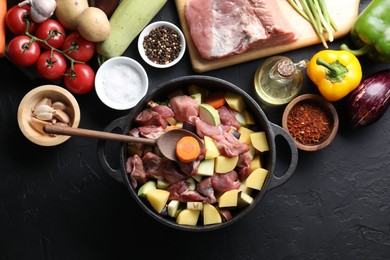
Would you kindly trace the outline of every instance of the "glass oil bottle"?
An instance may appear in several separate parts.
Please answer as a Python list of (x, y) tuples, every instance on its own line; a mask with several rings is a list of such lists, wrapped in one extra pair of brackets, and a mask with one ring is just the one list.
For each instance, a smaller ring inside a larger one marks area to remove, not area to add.
[(254, 78), (254, 83), (255, 89), (259, 97), (262, 101), (271, 105), (282, 105), (287, 103), (297, 96), (301, 89), (303, 81), (303, 75), (302, 71), (306, 68), (308, 61), (304, 60), (294, 63), (290, 58), (282, 56), (274, 56), (265, 60), (257, 69)]

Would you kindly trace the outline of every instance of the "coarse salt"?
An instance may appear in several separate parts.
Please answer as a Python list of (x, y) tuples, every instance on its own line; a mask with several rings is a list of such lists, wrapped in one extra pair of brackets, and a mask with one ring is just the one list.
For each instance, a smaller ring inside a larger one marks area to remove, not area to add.
[(146, 73), (141, 66), (135, 61), (126, 57), (116, 57), (118, 58), (111, 59), (107, 61), (100, 67), (96, 76), (96, 80), (95, 85), (97, 93), (102, 102), (108, 106), (115, 109), (127, 109), (136, 105), (142, 97), (146, 94), (148, 86), (148, 81)]
[(131, 66), (120, 64), (116, 64), (110, 67), (102, 76), (103, 90), (105, 94), (111, 101), (123, 104), (131, 103), (139, 99), (142, 94), (142, 81), (141, 76), (138, 71), (134, 70)]

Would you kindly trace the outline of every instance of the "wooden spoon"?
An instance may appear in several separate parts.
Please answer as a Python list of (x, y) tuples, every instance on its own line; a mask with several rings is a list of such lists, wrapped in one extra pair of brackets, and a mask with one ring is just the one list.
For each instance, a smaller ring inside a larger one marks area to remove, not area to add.
[(195, 134), (189, 131), (182, 129), (173, 129), (166, 132), (162, 134), (159, 138), (155, 139), (144, 138), (140, 137), (135, 137), (127, 135), (108, 132), (85, 129), (69, 127), (62, 126), (50, 124), (48, 124), (43, 127), (44, 132), (51, 134), (55, 134), (64, 135), (86, 137), (93, 138), (110, 140), (124, 142), (134, 142), (141, 143), (149, 145), (157, 145), (162, 155), (171, 160), (176, 161), (178, 160), (176, 154), (176, 144), (182, 137), (187, 136), (191, 136), (195, 138), (198, 142), (202, 151), (204, 146), (202, 140)]

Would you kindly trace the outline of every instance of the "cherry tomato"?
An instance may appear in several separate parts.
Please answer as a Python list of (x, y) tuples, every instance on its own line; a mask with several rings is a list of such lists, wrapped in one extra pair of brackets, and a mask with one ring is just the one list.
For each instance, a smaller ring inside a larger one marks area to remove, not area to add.
[(72, 58), (78, 61), (82, 62), (86, 62), (90, 60), (93, 56), (95, 52), (95, 43), (87, 40), (80, 35), (78, 31), (74, 31), (67, 36), (63, 45), (62, 50), (68, 55)]
[(51, 52), (50, 50), (42, 53), (39, 57), (36, 63), (36, 69), (39, 74), (44, 78), (50, 80), (57, 80), (61, 78), (65, 73), (67, 66), (66, 61), (63, 55), (60, 53), (56, 51)]
[(30, 17), (30, 5), (27, 5), (20, 7), (17, 5), (15, 5), (9, 9), (6, 14), (6, 23), (8, 28), (13, 34), (18, 35), (22, 35), (26, 32), (26, 28), (27, 22), (28, 20), (29, 26), (28, 32), (32, 34), (34, 33), (37, 27), (37, 23), (33, 22)]
[(37, 61), (40, 55), (40, 48), (37, 42), (31, 40), (28, 36), (20, 35), (22, 36), (17, 36), (10, 41), (8, 47), (8, 55), (11, 61), (16, 65), (23, 67), (31, 66)]
[(75, 94), (80, 94), (80, 95), (88, 93), (94, 88), (95, 74), (93, 70), (89, 65), (85, 64), (77, 64), (79, 63), (75, 64), (74, 63), (73, 70), (69, 67), (64, 77), (64, 83), (66, 88), (71, 92)]
[[(64, 27), (56, 20), (52, 19), (48, 19), (37, 25), (38, 26), (35, 33), (36, 37), (43, 40), (46, 40), (49, 45), (57, 49), (61, 48), (65, 40), (66, 35)], [(50, 49), (50, 47), (45, 44), (41, 42), (39, 42), (39, 44), (42, 48), (46, 49)]]

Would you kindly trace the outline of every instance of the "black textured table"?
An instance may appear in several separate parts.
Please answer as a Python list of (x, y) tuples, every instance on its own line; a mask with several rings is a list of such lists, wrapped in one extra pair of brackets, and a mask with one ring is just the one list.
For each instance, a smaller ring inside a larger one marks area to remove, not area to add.
[[(100, 168), (96, 154), (97, 140), (73, 137), (64, 144), (54, 147), (40, 147), (27, 140), (20, 131), (17, 124), (17, 109), (22, 97), (31, 89), (47, 82), (24, 73), (5, 59), (0, 59), (1, 82), (0, 97), (0, 259), (40, 259), (44, 260), (83, 259), (135, 259), (135, 254), (147, 259), (155, 258), (178, 259), (390, 259), (390, 116), (389, 111), (373, 125), (352, 133), (345, 127), (341, 102), (336, 102), (340, 117), (340, 129), (333, 143), (323, 150), (316, 152), (299, 152), (299, 164), (293, 176), (283, 185), (268, 192), (252, 212), (239, 221), (224, 229), (205, 233), (193, 233), (174, 230), (162, 225), (149, 217), (131, 198), (125, 186), (111, 178)], [(114, 119), (126, 115), (129, 111), (114, 111), (104, 106), (98, 99), (95, 92), (77, 97), (81, 110), (81, 127), (102, 130)], [(154, 69), (141, 61), (134, 42), (125, 54), (140, 61), (150, 76), (150, 91), (161, 83), (179, 76), (197, 74), (192, 70), (188, 54), (177, 66), (163, 70)], [(203, 74), (224, 79), (236, 84), (254, 96), (253, 76), (260, 59)], [(153, 20), (166, 20), (179, 24), (174, 1), (170, 0)], [(308, 58), (324, 47), (318, 45), (282, 54), (296, 60)], [(284, 106), (275, 108), (263, 107), (269, 121), (280, 125)], [(365, 77), (380, 69), (390, 67), (361, 58)], [(278, 143), (278, 169), (282, 171), (288, 161), (283, 143)], [(302, 93), (318, 93), (306, 77)], [(341, 43), (350, 43), (349, 37), (345, 37), (330, 44), (330, 49), (338, 49)], [(114, 167), (118, 163), (115, 157), (117, 147), (114, 143), (109, 147)], [(361, 9), (369, 2), (361, 1)]]

